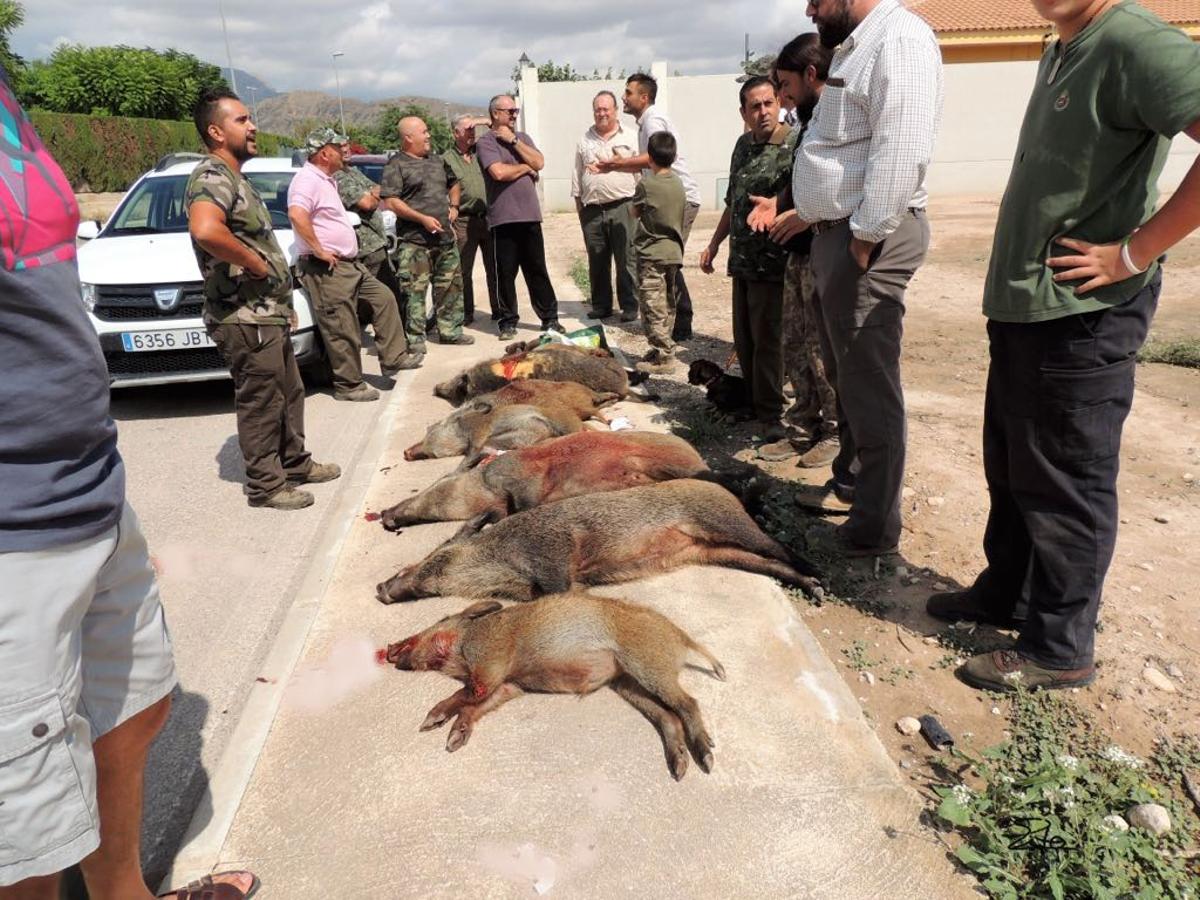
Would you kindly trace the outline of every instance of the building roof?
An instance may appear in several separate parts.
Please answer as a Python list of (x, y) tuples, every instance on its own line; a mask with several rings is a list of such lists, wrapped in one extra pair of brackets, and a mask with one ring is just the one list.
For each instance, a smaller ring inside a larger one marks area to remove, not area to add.
[[(1044, 31), (1051, 26), (1037, 14), (1029, 0), (907, 0), (907, 5), (928, 22), (932, 29), (939, 34), (976, 32)], [(1141, 5), (1169, 23), (1179, 25), (1200, 23), (1200, 0), (1140, 0)]]

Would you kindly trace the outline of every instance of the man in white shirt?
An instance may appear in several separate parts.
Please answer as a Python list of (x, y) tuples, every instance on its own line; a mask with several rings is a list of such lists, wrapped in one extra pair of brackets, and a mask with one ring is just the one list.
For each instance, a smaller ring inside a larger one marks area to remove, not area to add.
[(605, 90), (596, 94), (592, 105), (594, 122), (577, 145), (572, 173), (572, 192), (584, 237), (588, 260), (591, 293), (589, 319), (604, 319), (613, 316), (612, 266), (616, 263), (617, 299), (621, 309), (621, 322), (629, 322), (638, 318), (633, 240), (635, 221), (632, 210), (632, 199), (638, 179), (633, 172), (614, 171), (605, 173), (594, 172), (589, 167), (598, 162), (615, 158), (632, 158), (638, 155), (637, 136), (619, 122), (615, 93)]
[[(665, 113), (655, 106), (658, 88), (655, 78), (645, 73), (636, 73), (627, 79), (623, 100), (624, 111), (638, 121), (638, 155), (628, 159), (612, 159), (597, 163), (592, 168), (596, 173), (649, 171), (650, 160), (647, 148), (649, 139), (653, 134), (663, 131), (670, 132), (679, 146), (679, 135)], [(700, 207), (700, 195), (697, 183), (690, 174), (684, 156), (679, 151), (671, 168), (683, 183), (687, 200), (683, 233), (685, 244)], [(676, 296), (678, 301), (672, 339), (677, 342), (689, 339), (692, 334), (693, 305), (680, 267), (676, 282)]]
[(811, 225), (814, 235), (811, 257), (824, 339), (831, 353), (826, 365), (839, 399), (840, 453), (833, 463), (833, 489), (852, 504), (848, 520), (836, 533), (837, 547), (847, 556), (870, 556), (897, 552), (901, 528), (900, 502), (904, 470), (906, 419), (899, 367), (905, 287), (925, 257), (929, 239), (925, 178), (941, 116), (943, 84), (940, 50), (930, 27), (896, 0), (809, 0), (808, 9), (824, 46), (836, 49), (826, 84), (796, 158), (793, 174), (794, 216), (778, 219), (773, 232), (781, 241)]

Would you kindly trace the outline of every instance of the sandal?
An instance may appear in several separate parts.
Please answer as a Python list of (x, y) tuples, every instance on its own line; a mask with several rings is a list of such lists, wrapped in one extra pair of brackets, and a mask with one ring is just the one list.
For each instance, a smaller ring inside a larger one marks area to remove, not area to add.
[[(158, 896), (159, 900), (247, 900), (256, 894), (260, 886), (260, 880), (250, 872), (235, 870), (205, 875), (183, 887)], [(218, 882), (213, 879), (222, 876), (235, 876), (238, 875), (250, 875), (252, 879), (251, 887), (244, 893), (233, 884), (226, 882)]]

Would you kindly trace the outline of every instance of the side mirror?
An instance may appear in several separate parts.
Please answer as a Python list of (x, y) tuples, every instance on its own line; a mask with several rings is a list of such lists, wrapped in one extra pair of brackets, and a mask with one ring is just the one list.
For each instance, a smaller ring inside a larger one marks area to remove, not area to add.
[(347, 211), (346, 216), (348, 221), (351, 226), (356, 228), (362, 224), (362, 220), (358, 213), (351, 211)]
[(98, 222), (93, 220), (81, 221), (77, 229), (77, 239), (86, 241), (96, 238), (100, 232), (100, 226)]

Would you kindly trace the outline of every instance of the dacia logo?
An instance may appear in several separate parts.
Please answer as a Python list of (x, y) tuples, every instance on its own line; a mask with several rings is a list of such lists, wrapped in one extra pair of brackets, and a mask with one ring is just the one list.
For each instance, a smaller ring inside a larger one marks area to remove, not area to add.
[(159, 309), (165, 312), (171, 312), (177, 308), (182, 297), (182, 289), (178, 288), (162, 288), (160, 289), (154, 289), (153, 294), (156, 305)]

